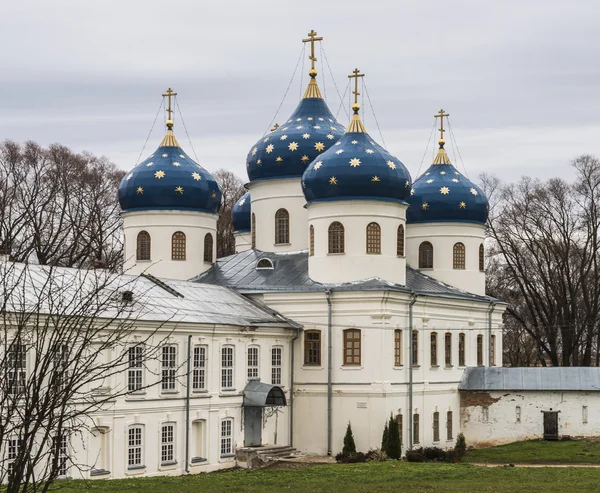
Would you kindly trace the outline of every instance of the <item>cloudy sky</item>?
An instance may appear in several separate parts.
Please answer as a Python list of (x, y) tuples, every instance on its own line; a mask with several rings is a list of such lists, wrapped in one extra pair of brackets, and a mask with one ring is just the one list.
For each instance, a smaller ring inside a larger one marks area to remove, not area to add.
[[(471, 179), (486, 170), (510, 182), (525, 174), (540, 177), (573, 176), (568, 162), (581, 153), (599, 154), (600, 118), (600, 5), (597, 0), (505, 0), (498, 2), (475, 0), (317, 0), (169, 0), (21, 0), (0, 5), (0, 91), (1, 95), (0, 139), (33, 140), (43, 144), (57, 143), (107, 156), (125, 170), (136, 164), (161, 103), (161, 94), (169, 85), (179, 93), (178, 100), (194, 148), (201, 164), (210, 170), (226, 167), (245, 179), (245, 156), (273, 120), (303, 50), (301, 41), (312, 28), (325, 38), (322, 43), (332, 74), (318, 52), (319, 83), (332, 111), (346, 124), (347, 97), (342, 105), (333, 83), (344, 93), (351, 70), (358, 66), (366, 75), (365, 81), (386, 147), (406, 164), (414, 178), (432, 158), (432, 141), (426, 153), (435, 111), (447, 109), (463, 163)], [(292, 112), (307, 81), (308, 61), (301, 63), (276, 120), (282, 122)], [(143, 154), (147, 155), (156, 147), (164, 131), (164, 116), (160, 114)], [(371, 108), (366, 103), (363, 114), (368, 131), (382, 143)], [(190, 142), (177, 114), (176, 133), (182, 146), (192, 155)], [(448, 146), (450, 157), (459, 155)]]

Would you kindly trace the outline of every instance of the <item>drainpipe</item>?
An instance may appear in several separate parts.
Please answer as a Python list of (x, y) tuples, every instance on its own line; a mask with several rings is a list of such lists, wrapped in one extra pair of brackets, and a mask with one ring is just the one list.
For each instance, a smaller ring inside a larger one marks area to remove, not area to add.
[(188, 335), (187, 360), (187, 371), (186, 394), (186, 424), (185, 447), (185, 472), (188, 473), (190, 472), (189, 463), (189, 446), (190, 424), (190, 383), (191, 377), (190, 373), (191, 361), (191, 353), (192, 335)]
[(327, 386), (327, 455), (332, 456), (332, 316), (331, 289), (327, 289), (325, 292), (328, 306), (328, 370), (327, 379), (328, 377)]
[(409, 450), (412, 450), (413, 446), (413, 374), (413, 368), (414, 364), (413, 359), (413, 338), (412, 334), (413, 330), (413, 306), (417, 300), (417, 295), (412, 291), (412, 299), (409, 305), (409, 335), (408, 333), (409, 341), (409, 411), (408, 415), (409, 427), (408, 433), (409, 439)]
[(492, 346), (492, 313), (494, 310), (496, 302), (490, 302), (490, 308), (488, 312), (488, 366), (492, 366), (493, 349)]
[(291, 341), (291, 358), (290, 365), (291, 363), (290, 391), (290, 406), (289, 431), (289, 446), (293, 448), (293, 410), (294, 388), (294, 379), (295, 357), (295, 342), (300, 336), (300, 327), (296, 327), (296, 335)]

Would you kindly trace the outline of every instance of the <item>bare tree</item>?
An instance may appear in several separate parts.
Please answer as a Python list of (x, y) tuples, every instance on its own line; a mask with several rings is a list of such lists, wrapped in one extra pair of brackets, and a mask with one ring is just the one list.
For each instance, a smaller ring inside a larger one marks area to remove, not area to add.
[(0, 463), (0, 482), (4, 482), (7, 493), (48, 491), (50, 485), (68, 469), (90, 470), (94, 465), (78, 463), (73, 449), (77, 447), (76, 442), (85, 443), (85, 438), (94, 426), (94, 413), (114, 405), (115, 399), (159, 383), (160, 377), (145, 384), (123, 377), (134, 356), (136, 365), (144, 365), (155, 358), (164, 338), (168, 336), (162, 326), (145, 332), (133, 331), (137, 321), (147, 313), (140, 279), (132, 276), (118, 276), (106, 270), (69, 269), (2, 262), (0, 266), (0, 314), (2, 321), (0, 332), (0, 443), (4, 445), (4, 456)]
[(235, 204), (246, 192), (242, 180), (232, 173), (223, 169), (216, 171), (213, 175), (219, 186), (223, 197), (217, 225), (217, 257), (220, 258), (235, 253), (235, 239), (233, 234), (234, 230), (232, 223), (232, 209)]

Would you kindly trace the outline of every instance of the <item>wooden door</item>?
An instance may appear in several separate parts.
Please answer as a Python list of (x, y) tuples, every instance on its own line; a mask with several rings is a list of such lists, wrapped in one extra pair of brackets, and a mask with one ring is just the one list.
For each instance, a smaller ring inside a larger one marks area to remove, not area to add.
[(543, 411), (543, 426), (544, 434), (543, 436), (544, 440), (558, 440), (558, 412), (552, 411)]

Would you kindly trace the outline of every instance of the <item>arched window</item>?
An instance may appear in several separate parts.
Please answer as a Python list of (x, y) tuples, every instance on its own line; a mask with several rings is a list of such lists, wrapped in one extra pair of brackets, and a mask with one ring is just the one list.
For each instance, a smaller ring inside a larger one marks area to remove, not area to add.
[(434, 332), (430, 334), (430, 357), (431, 363), (430, 361), (431, 366), (438, 366), (437, 353), (437, 334), (438, 333)]
[(251, 218), (251, 246), (253, 249), (256, 248), (256, 220), (255, 215), (256, 214), (252, 213)]
[(404, 227), (401, 223), (398, 228), (397, 233), (397, 256), (404, 256), (404, 245), (405, 241), (404, 234)]
[(377, 254), (381, 254), (381, 229), (378, 223), (372, 222), (367, 225), (366, 232), (366, 249), (367, 253)]
[(477, 366), (483, 366), (483, 336), (478, 334), (477, 339)]
[(184, 233), (179, 231), (172, 234), (172, 260), (186, 260), (186, 237)]
[(275, 244), (285, 244), (289, 243), (289, 214), (287, 210), (282, 208), (277, 211), (275, 215)]
[(465, 269), (465, 248), (464, 244), (459, 242), (454, 245), (453, 250), (453, 269)]
[(419, 249), (419, 268), (433, 268), (433, 245), (427, 241), (420, 244)]
[(214, 263), (213, 262), (213, 237), (211, 233), (207, 233), (204, 238), (204, 262)]
[(344, 344), (343, 363), (345, 365), (361, 365), (361, 331), (358, 329), (348, 329), (343, 331), (343, 340)]
[(330, 224), (328, 231), (328, 252), (331, 254), (340, 253), (344, 253), (345, 244), (344, 237), (344, 227), (341, 223), (336, 221)]
[(482, 273), (485, 269), (484, 262), (484, 245), (482, 244), (480, 244), (479, 251), (479, 269)]
[(310, 256), (314, 256), (314, 229), (313, 225), (310, 225), (309, 232), (309, 239), (310, 243), (309, 244), (309, 254)]
[(137, 236), (137, 243), (136, 256), (137, 260), (151, 260), (151, 237), (147, 231), (140, 231)]

